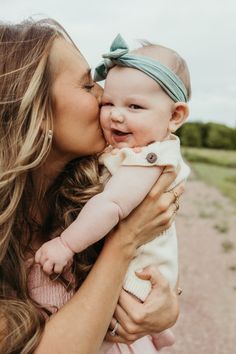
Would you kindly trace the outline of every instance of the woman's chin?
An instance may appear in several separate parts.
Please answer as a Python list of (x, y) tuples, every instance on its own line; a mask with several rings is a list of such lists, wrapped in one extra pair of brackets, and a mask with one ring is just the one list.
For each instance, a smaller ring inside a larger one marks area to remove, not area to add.
[(106, 147), (107, 145), (107, 141), (106, 143), (105, 139), (101, 139), (101, 142), (95, 146), (96, 150), (94, 153), (99, 153), (103, 151)]

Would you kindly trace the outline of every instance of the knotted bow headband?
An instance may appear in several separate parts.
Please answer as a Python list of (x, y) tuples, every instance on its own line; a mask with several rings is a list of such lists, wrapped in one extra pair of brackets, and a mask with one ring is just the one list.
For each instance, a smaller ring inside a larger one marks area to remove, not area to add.
[(167, 67), (156, 60), (150, 58), (145, 56), (137, 55), (129, 53), (129, 49), (126, 43), (119, 33), (112, 43), (110, 48), (110, 52), (102, 55), (104, 61), (99, 64), (95, 69), (94, 80), (97, 81), (101, 81), (105, 79), (107, 75), (109, 70), (116, 65), (133, 68), (137, 69), (143, 72), (157, 82), (168, 95), (175, 102), (187, 102), (188, 98), (187, 91), (183, 83), (174, 72)]

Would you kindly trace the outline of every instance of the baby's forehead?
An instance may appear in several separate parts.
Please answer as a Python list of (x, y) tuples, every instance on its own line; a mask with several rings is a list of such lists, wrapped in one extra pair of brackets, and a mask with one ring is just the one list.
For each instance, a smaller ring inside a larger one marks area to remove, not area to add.
[(131, 52), (132, 54), (137, 55), (145, 56), (155, 60), (166, 66), (170, 69), (174, 68), (173, 67), (173, 63), (175, 60), (175, 53), (172, 49), (167, 48), (160, 45), (149, 44), (151, 45), (146, 45), (142, 47), (138, 48)]
[(139, 95), (146, 94), (150, 95), (155, 94), (159, 94), (160, 90), (162, 91), (161, 87), (157, 82), (147, 75), (138, 69), (125, 67), (117, 65), (110, 70), (107, 76), (105, 83), (104, 89), (105, 95), (110, 93), (114, 94), (124, 95), (129, 94), (137, 94)]
[(127, 85), (139, 83), (139, 85), (147, 80), (151, 82), (149, 83), (155, 84), (157, 83), (142, 71), (135, 68), (126, 67), (124, 66), (117, 65), (110, 69), (109, 71), (106, 80), (105, 84), (113, 84), (117, 85), (122, 83), (123, 85), (124, 83)]

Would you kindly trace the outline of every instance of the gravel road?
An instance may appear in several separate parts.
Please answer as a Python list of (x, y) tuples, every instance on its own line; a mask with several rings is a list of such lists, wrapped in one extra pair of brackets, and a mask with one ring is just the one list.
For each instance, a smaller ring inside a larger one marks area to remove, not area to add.
[(181, 203), (181, 208), (177, 217), (177, 229), (179, 241), (180, 271), (180, 286), (184, 289), (180, 299), (181, 314), (173, 330), (176, 336), (176, 344), (171, 348), (165, 348), (160, 352), (164, 354), (236, 354), (236, 207), (217, 190), (192, 177), (187, 186), (185, 195)]

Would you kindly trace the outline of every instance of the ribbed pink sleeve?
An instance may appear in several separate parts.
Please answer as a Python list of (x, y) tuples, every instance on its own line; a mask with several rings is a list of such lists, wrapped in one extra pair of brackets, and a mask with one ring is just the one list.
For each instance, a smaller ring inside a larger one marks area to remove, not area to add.
[[(54, 313), (64, 305), (68, 301), (69, 301), (74, 294), (76, 285), (74, 277), (70, 268), (63, 272), (64, 278), (69, 282), (71, 286), (69, 290), (57, 280), (54, 281), (49, 278), (49, 276), (44, 273), (40, 265), (34, 263), (30, 268), (27, 281), (28, 290), (31, 297), (33, 299), (41, 305), (46, 308), (53, 313)], [(42, 312), (43, 316), (45, 314)]]

